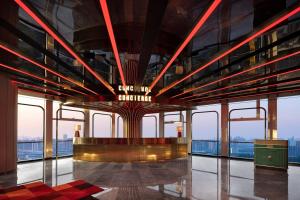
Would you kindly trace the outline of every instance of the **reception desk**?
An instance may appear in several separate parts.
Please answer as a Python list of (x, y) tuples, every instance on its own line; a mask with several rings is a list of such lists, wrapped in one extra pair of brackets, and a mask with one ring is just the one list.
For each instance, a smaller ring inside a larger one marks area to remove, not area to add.
[(187, 157), (187, 144), (185, 138), (74, 138), (73, 151), (73, 159), (76, 160), (90, 161), (111, 162), (121, 162), (144, 161), (152, 161), (173, 159)]

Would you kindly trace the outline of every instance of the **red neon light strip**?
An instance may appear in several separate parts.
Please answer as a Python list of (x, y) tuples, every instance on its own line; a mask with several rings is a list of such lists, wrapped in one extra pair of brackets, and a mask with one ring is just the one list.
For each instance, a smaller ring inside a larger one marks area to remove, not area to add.
[(46, 88), (47, 87), (42, 87), (35, 85), (31, 84), (18, 81), (14, 81), (16, 80), (12, 81), (17, 84), (25, 85), (35, 88), (49, 91), (50, 92), (60, 95), (64, 95), (67, 96), (74, 97), (74, 96), (60, 92), (50, 89)]
[[(297, 69), (290, 71), (277, 74), (269, 76), (264, 77), (257, 79), (245, 82), (239, 83), (232, 85), (221, 88), (220, 88), (213, 90), (205, 92), (206, 93), (199, 94), (199, 96), (202, 95), (209, 93), (210, 93), (223, 90), (239, 86), (247, 84), (254, 83), (258, 81), (259, 81), (272, 78), (275, 77), (285, 75), (291, 73), (297, 72), (300, 71), (300, 69)], [(200, 97), (196, 98), (196, 99), (200, 99), (198, 98)], [(192, 97), (191, 95), (190, 97)], [(189, 99), (188, 101), (190, 101)]]
[[(288, 84), (299, 83), (300, 81), (300, 80), (293, 80), (295, 81), (290, 81), (283, 83), (272, 84), (270, 85), (264, 86), (260, 86), (252, 88), (240, 90), (226, 93), (214, 95), (207, 97), (201, 98), (202, 99), (208, 99), (221, 96), (226, 95), (227, 95), (243, 92), (255, 90), (260, 88), (269, 87), (278, 86)], [(189, 100), (188, 99), (188, 103), (190, 101), (194, 101), (200, 99), (200, 98), (195, 98), (197, 99)], [(300, 70), (300, 69), (298, 70), (299, 72)]]
[(30, 16), (50, 35), (61, 45), (80, 63), (94, 76), (106, 87), (114, 94), (115, 94), (114, 90), (109, 83), (106, 82), (99, 74), (92, 70), (92, 69), (88, 64), (84, 62), (78, 54), (73, 51), (69, 45), (65, 42), (53, 31), (51, 27), (50, 27), (39, 18), (27, 5), (22, 2), (22, 0), (15, 0), (16, 3)]
[(54, 71), (32, 59), (29, 58), (16, 51), (9, 48), (1, 44), (0, 43), (0, 48), (1, 48), (27, 61), (47, 71), (55, 75), (72, 83), (96, 95), (98, 95), (99, 94), (83, 86), (79, 83), (74, 80), (64, 76)]
[[(273, 92), (268, 92), (257, 94), (247, 95), (235, 97), (230, 97), (230, 99), (238, 99), (247, 97), (256, 96), (256, 97), (259, 96), (267, 95), (272, 94), (277, 94), (289, 92), (293, 92), (300, 91), (300, 89), (290, 89), (292, 90), (288, 90)], [(212, 101), (206, 101), (209, 102), (214, 102), (214, 100), (210, 100)], [(199, 102), (194, 102), (197, 103), (201, 103)], [(217, 100), (220, 101), (220, 100), (221, 99)], [(229, 98), (224, 98), (227, 99)], [(205, 102), (204, 100), (203, 102)]]
[[(48, 94), (44, 92), (34, 90), (25, 88), (23, 87), (17, 87), (20, 89), (24, 91), (28, 91), (32, 93), (34, 93), (48, 95), (59, 97), (62, 97), (60, 95), (52, 94), (48, 93)], [(13, 79), (12, 82), (13, 83), (14, 83)]]
[[(50, 80), (43, 78), (42, 78), (38, 76), (27, 72), (22, 70), (17, 69), (7, 65), (0, 63), (0, 67), (1, 66), (10, 70), (26, 75), (32, 77), (36, 79), (50, 83), (59, 87), (62, 87), (64, 90), (66, 87), (62, 84), (60, 84)], [(79, 93), (83, 95), (88, 95), (82, 92), (71, 88), (67, 88), (68, 91), (69, 90)]]
[(264, 33), (273, 28), (282, 22), (286, 20), (290, 17), (296, 14), (300, 11), (300, 7), (297, 7), (297, 8), (291, 11), (273, 22), (262, 29), (256, 32), (252, 35), (246, 39), (236, 45), (228, 50), (227, 50), (220, 55), (215, 58), (204, 65), (195, 70), (181, 79), (172, 83), (168, 86), (160, 90), (160, 92), (155, 96), (159, 96), (175, 86), (180, 83), (184, 81), (201, 71), (209, 66), (215, 62), (223, 58), (239, 48), (245, 44), (249, 42), (258, 36)]
[[(174, 98), (199, 89), (212, 85), (225, 80), (230, 79), (237, 76), (244, 74), (253, 70), (255, 70), (265, 66), (268, 65), (278, 62), (293, 56), (300, 54), (300, 51), (298, 51), (293, 53), (292, 53), (275, 59), (261, 64), (259, 64), (246, 70), (239, 72), (223, 78), (221, 78), (212, 82), (206, 84), (193, 88), (187, 90), (181, 93), (171, 97), (172, 98)], [(194, 95), (191, 96), (198, 96), (198, 94)]]
[(199, 20), (192, 30), (183, 42), (179, 47), (172, 57), (165, 66), (159, 74), (151, 84), (149, 88), (151, 91), (153, 88), (161, 78), (166, 72), (174, 61), (196, 34), (203, 25), (218, 6), (221, 2), (221, 0), (215, 0), (210, 6), (205, 13)]
[(115, 39), (114, 33), (112, 25), (108, 8), (106, 0), (99, 0), (100, 2), (101, 7), (102, 11), (105, 21), (108, 32), (113, 50), (117, 65), (119, 72), (121, 78), (122, 84), (125, 90), (126, 95), (127, 94), (126, 85), (126, 83), (123, 71), (122, 66), (120, 59), (119, 53), (118, 52), (117, 45)]

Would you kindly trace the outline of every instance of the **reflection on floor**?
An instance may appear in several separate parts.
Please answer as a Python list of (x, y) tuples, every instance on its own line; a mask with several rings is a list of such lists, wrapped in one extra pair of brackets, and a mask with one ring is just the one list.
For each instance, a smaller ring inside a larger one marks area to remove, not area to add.
[(60, 159), (56, 164), (56, 161), (37, 162), (18, 165), (17, 173), (0, 176), (0, 187), (6, 187), (38, 180), (44, 181), (49, 185), (55, 185), (65, 183), (75, 179), (83, 179), (89, 182), (109, 189), (103, 194), (96, 198), (100, 199), (110, 200), (119, 199), (190, 199), (200, 200), (206, 199), (210, 200), (217, 199), (283, 199), (300, 200), (300, 194), (299, 186), (300, 182), (300, 167), (289, 166), (288, 173), (263, 169), (254, 169), (253, 162), (222, 159), (193, 156), (188, 159), (184, 159), (153, 163), (106, 163), (73, 161), (72, 158)]

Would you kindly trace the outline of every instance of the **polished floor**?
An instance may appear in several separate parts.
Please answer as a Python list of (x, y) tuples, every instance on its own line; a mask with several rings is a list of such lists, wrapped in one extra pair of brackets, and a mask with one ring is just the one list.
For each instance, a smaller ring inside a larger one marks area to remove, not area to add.
[(75, 161), (71, 158), (61, 159), (58, 162), (54, 161), (38, 162), (19, 164), (17, 172), (0, 176), (0, 188), (39, 180), (44, 181), (49, 185), (53, 185), (62, 184), (75, 179), (83, 179), (99, 186), (107, 188), (105, 192), (96, 196), (98, 199), (109, 200), (127, 200), (141, 199), (145, 200), (162, 199), (166, 200), (171, 199), (192, 199), (196, 200), (233, 199), (275, 199), (282, 200), (286, 199), (295, 200), (300, 200), (300, 167), (290, 166), (287, 173), (283, 172), (263, 169), (254, 169), (253, 162), (232, 160), (194, 156), (187, 159), (150, 163), (110, 163), (88, 162)]

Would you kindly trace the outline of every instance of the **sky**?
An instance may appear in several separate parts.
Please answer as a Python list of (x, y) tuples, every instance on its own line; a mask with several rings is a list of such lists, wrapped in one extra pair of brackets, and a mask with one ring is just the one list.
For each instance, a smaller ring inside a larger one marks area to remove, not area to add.
[[(287, 139), (292, 137), (300, 139), (300, 96), (293, 97), (278, 98), (278, 108), (277, 112), (278, 120), (278, 134), (279, 138)], [(18, 135), (19, 139), (31, 137), (37, 138), (42, 136), (42, 110), (39, 108), (19, 105), (18, 116)], [(192, 126), (193, 139), (217, 139), (217, 118), (215, 113), (207, 113), (205, 114), (194, 114)], [(255, 139), (260, 139), (264, 138), (264, 120), (259, 121), (243, 122), (231, 122), (231, 137), (242, 137), (248, 140)], [(94, 127), (95, 137), (110, 137), (111, 131), (111, 119), (107, 116), (95, 115), (95, 122)], [(83, 130), (83, 122), (77, 122), (59, 121), (59, 138), (61, 138), (65, 135), (69, 138), (73, 137), (75, 125), (81, 125), (81, 133)], [(155, 119), (152, 117), (143, 118), (143, 137), (155, 137)], [(23, 96), (19, 95), (19, 103), (24, 103), (44, 106), (44, 100), (37, 98)], [(232, 118), (248, 117), (255, 117), (256, 115), (255, 110), (249, 110), (245, 111), (233, 111), (231, 115)], [(229, 103), (229, 109), (253, 107), (256, 105), (256, 101), (246, 101), (248, 102)], [(165, 126), (165, 137), (176, 137), (176, 125), (173, 123), (167, 123)], [(216, 105), (202, 106), (192, 112), (203, 111), (216, 111), (220, 113), (221, 109), (220, 103)], [(83, 119), (83, 115), (81, 113), (69, 112), (64, 112), (63, 116), (66, 117), (79, 119)], [(179, 115), (166, 116), (164, 121), (179, 121)], [(119, 120), (119, 135), (122, 136), (123, 132), (123, 122), (121, 117)], [(266, 100), (261, 100), (260, 105), (267, 109), (268, 104)], [(59, 102), (54, 102), (53, 109), (55, 114), (59, 106)], [(53, 135), (55, 135), (55, 122), (53, 120)], [(91, 117), (93, 113), (99, 113), (99, 111), (92, 111), (90, 113)], [(90, 130), (92, 134), (92, 124), (90, 120)], [(178, 114), (178, 112), (166, 113), (167, 114)], [(151, 116), (155, 115), (158, 120), (158, 114), (151, 114)], [(263, 119), (263, 111), (261, 111), (261, 116)], [(111, 113), (100, 112), (100, 113), (110, 114)], [(157, 123), (157, 132), (159, 129)], [(185, 112), (183, 112), (184, 117), (185, 119)], [(74, 109), (79, 110), (81, 109), (71, 108)]]

